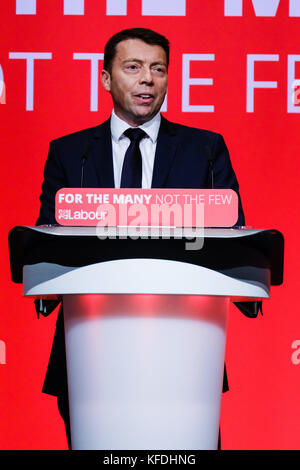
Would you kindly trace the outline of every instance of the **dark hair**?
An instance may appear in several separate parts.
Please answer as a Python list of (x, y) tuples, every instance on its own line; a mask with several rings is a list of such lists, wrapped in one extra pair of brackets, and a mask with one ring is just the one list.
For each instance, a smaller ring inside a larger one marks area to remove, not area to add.
[(106, 44), (104, 51), (104, 69), (111, 73), (112, 66), (112, 62), (116, 54), (116, 48), (118, 44), (122, 41), (130, 39), (138, 39), (148, 44), (161, 46), (164, 50), (166, 54), (167, 66), (169, 65), (169, 42), (167, 38), (160, 34), (149, 29), (143, 28), (131, 28), (119, 32), (114, 35), (110, 38)]

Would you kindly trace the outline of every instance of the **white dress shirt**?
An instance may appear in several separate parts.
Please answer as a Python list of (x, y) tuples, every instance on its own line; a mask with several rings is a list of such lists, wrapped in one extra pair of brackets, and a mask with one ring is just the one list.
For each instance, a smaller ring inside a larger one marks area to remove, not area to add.
[[(145, 131), (148, 137), (143, 138), (140, 142), (140, 149), (142, 157), (142, 188), (151, 188), (152, 177), (157, 140), (161, 119), (160, 113), (158, 113), (149, 121), (138, 127)], [(111, 121), (112, 148), (113, 158), (113, 163), (115, 187), (118, 188), (120, 187), (121, 176), (124, 158), (126, 151), (130, 144), (130, 139), (123, 135), (124, 131), (130, 127), (126, 122), (121, 119), (112, 110)]]

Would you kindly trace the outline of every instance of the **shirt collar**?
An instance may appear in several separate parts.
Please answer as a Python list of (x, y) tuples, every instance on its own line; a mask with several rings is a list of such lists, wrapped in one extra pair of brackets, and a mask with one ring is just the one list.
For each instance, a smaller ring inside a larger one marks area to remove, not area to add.
[[(138, 127), (145, 131), (154, 144), (157, 140), (158, 134), (161, 121), (161, 116), (159, 111), (151, 120), (139, 126)], [(130, 127), (127, 123), (118, 117), (113, 110), (111, 117), (111, 124), (110, 122), (112, 138), (117, 142), (122, 136), (125, 130)]]

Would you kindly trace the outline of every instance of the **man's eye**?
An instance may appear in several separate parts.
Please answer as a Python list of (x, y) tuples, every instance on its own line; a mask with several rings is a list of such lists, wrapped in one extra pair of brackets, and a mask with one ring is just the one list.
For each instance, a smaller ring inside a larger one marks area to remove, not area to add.
[(154, 70), (156, 72), (161, 73), (165, 73), (165, 71), (164, 67), (157, 66), (159, 67), (155, 67)]
[(138, 68), (139, 67), (135, 64), (130, 64), (125, 67), (129, 70), (137, 70)]

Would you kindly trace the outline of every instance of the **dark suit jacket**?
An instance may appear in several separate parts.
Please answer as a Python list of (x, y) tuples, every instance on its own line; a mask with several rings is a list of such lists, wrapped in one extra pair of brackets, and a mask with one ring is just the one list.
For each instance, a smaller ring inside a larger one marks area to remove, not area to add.
[[(238, 183), (230, 161), (228, 151), (223, 138), (220, 134), (171, 123), (162, 117), (161, 127), (159, 131), (153, 173), (152, 188), (204, 188), (209, 187), (210, 181), (209, 167), (205, 151), (207, 145), (211, 150), (211, 154), (214, 159), (214, 188), (234, 189), (238, 194)], [(88, 157), (84, 165), (84, 175), (83, 186), (91, 188), (104, 187), (110, 188), (114, 186), (111, 137), (110, 130), (110, 119), (103, 124), (62, 137), (51, 142), (48, 157), (46, 162), (42, 189), (40, 214), (36, 225), (49, 224), (55, 224), (55, 193), (63, 187), (80, 187), (81, 177), (82, 155), (87, 151)], [(237, 225), (245, 225), (241, 203)]]
[[(209, 146), (214, 162), (213, 168), (215, 188), (232, 189), (238, 193), (238, 183), (230, 161), (228, 151), (223, 138), (220, 134), (171, 123), (162, 117), (158, 138), (153, 173), (152, 188), (205, 188), (210, 187), (210, 174), (208, 162), (204, 147)], [(63, 187), (81, 187), (82, 155), (86, 152), (88, 156), (84, 166), (84, 175), (83, 186), (91, 188), (104, 187), (114, 187), (114, 182), (110, 125), (110, 119), (103, 124), (68, 135), (55, 140), (50, 143), (49, 154), (45, 165), (44, 180), (42, 187), (40, 214), (36, 225), (55, 224), (55, 193)], [(58, 316), (57, 327), (43, 390), (47, 394), (57, 395), (66, 393), (66, 378), (63, 322), (62, 309)], [(239, 216), (237, 225), (245, 225), (245, 219), (239, 197)], [(227, 390), (227, 381), (225, 376), (224, 389)]]

